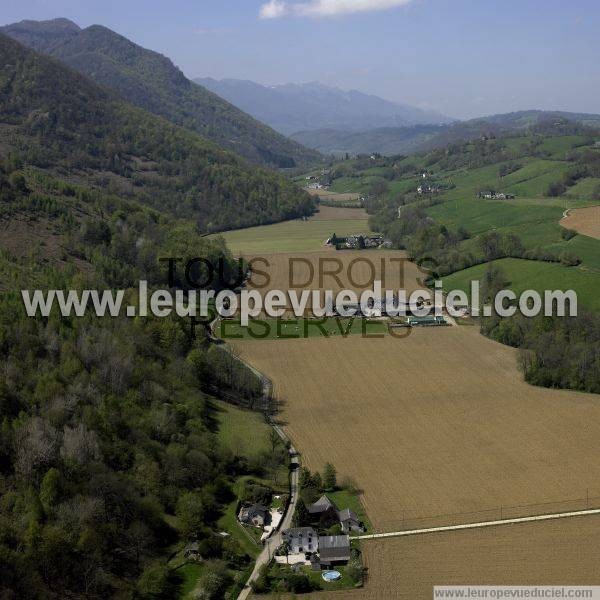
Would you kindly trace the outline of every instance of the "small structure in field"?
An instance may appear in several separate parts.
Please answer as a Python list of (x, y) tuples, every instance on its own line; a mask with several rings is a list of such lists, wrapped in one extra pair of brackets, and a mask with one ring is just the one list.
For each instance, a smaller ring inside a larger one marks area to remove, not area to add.
[(479, 192), (477, 197), (480, 199), (506, 200), (511, 199), (515, 199), (516, 195), (508, 193), (497, 192), (493, 191), (485, 191), (483, 192)]

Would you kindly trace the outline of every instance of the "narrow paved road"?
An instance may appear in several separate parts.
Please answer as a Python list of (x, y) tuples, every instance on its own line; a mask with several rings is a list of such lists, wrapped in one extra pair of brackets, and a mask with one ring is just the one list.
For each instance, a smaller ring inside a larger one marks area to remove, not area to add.
[(465, 530), (499, 526), (534, 522), (578, 517), (594, 515), (600, 515), (600, 509), (590, 509), (588, 510), (534, 516), (511, 519), (507, 519), (458, 525), (445, 526), (433, 528), (410, 530), (394, 532), (357, 536), (357, 539), (369, 540), (370, 539), (380, 539), (418, 535), (443, 532)]
[[(262, 551), (257, 559), (252, 573), (244, 588), (238, 596), (238, 600), (245, 600), (251, 592), (251, 582), (256, 579), (262, 566), (269, 563), (276, 550), (283, 542), (281, 532), (291, 527), (292, 521), (296, 506), (298, 495), (299, 468), (295, 468), (291, 471), (290, 486), (290, 500), (286, 512), (279, 525), (278, 530), (268, 538)], [(298, 465), (295, 450), (292, 459), (292, 465)], [(275, 426), (276, 431), (279, 426)], [(292, 455), (293, 447), (290, 452)]]
[[(299, 472), (299, 459), (296, 450), (282, 428), (269, 418), (269, 423), (274, 429), (285, 444), (289, 445), (290, 467), (290, 497), (286, 511), (278, 526), (276, 531), (266, 540), (264, 547), (257, 559), (252, 573), (245, 586), (238, 596), (238, 600), (245, 600), (251, 594), (251, 584), (258, 576), (261, 567), (270, 562), (276, 550), (283, 543), (281, 532), (291, 527), (293, 516), (295, 512), (298, 496)], [(263, 395), (265, 399), (270, 399), (272, 391), (272, 384), (270, 380), (252, 366), (238, 357), (238, 359), (260, 378), (263, 386)]]

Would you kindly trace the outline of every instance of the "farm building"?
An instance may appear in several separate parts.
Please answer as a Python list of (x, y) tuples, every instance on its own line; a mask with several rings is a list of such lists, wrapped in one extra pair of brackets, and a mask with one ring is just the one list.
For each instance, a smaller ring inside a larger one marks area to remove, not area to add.
[(446, 319), (442, 316), (427, 315), (422, 317), (412, 316), (408, 317), (407, 324), (412, 327), (417, 326), (443, 326), (447, 325)]
[(352, 511), (347, 508), (338, 512), (338, 518), (341, 524), (342, 532), (346, 534), (352, 532), (360, 532), (365, 531), (361, 524), (359, 520), (357, 515)]
[(432, 194), (439, 193), (441, 189), (437, 186), (421, 185), (417, 188), (417, 192), (419, 195), (428, 194)]
[(346, 535), (338, 536), (320, 536), (318, 541), (320, 562), (321, 566), (328, 567), (347, 563), (350, 559), (350, 538)]
[(337, 519), (338, 507), (329, 499), (327, 495), (323, 495), (313, 504), (308, 507), (308, 511), (310, 515), (314, 515), (320, 517), (327, 514), (335, 515)]
[(480, 199), (490, 199), (501, 200), (514, 199), (517, 197), (513, 194), (507, 193), (501, 193), (493, 191), (488, 191), (484, 192), (479, 192), (477, 196)]
[(292, 528), (283, 532), (283, 540), (287, 543), (289, 552), (293, 554), (312, 552), (317, 552), (319, 538), (315, 531), (312, 527), (301, 527), (297, 528)]

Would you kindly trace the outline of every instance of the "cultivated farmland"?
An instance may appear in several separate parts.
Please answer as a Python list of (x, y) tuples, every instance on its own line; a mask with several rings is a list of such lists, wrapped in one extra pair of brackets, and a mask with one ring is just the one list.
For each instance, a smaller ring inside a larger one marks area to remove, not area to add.
[[(373, 289), (373, 281), (381, 281), (383, 290), (394, 290), (405, 289), (408, 294), (423, 288), (428, 273), (407, 260), (405, 252), (372, 250), (368, 251), (342, 251), (326, 250), (318, 252), (264, 254), (253, 263), (256, 270), (251, 279), (248, 289), (260, 289), (263, 295), (269, 290), (283, 290), (294, 289), (299, 293), (303, 290), (331, 290), (335, 295), (342, 290), (351, 290), (359, 294), (366, 290)], [(268, 273), (268, 278), (258, 272)], [(313, 305), (309, 300), (308, 307)]]
[[(364, 490), (363, 501), (376, 530), (389, 530), (499, 518), (508, 517), (578, 508), (582, 502), (562, 502), (600, 495), (600, 405), (595, 396), (533, 387), (523, 383), (513, 350), (484, 338), (473, 326), (431, 330), (416, 330), (406, 339), (319, 338), (237, 343), (237, 347), (249, 362), (273, 379), (276, 393), (284, 402), (282, 419), (309, 467), (320, 468), (329, 460), (337, 466), (341, 476), (351, 476)], [(516, 509), (507, 507), (540, 504)]]
[(370, 573), (365, 588), (351, 592), (315, 594), (305, 597), (310, 600), (390, 600), (430, 600), (433, 596), (432, 588), (437, 585), (597, 585), (600, 580), (597, 575), (600, 562), (600, 541), (596, 533), (600, 525), (600, 517), (585, 517), (574, 519), (496, 528), (410, 537), (363, 543), (363, 556)]
[(310, 189), (307, 190), (309, 194), (315, 197), (321, 198), (323, 200), (333, 202), (347, 202), (358, 201), (360, 197), (360, 194), (351, 192), (345, 193), (341, 193), (327, 190), (319, 189)]
[(600, 206), (592, 206), (592, 207), (570, 210), (567, 216), (561, 220), (560, 224), (566, 228), (574, 230), (582, 234), (596, 239), (600, 239)]

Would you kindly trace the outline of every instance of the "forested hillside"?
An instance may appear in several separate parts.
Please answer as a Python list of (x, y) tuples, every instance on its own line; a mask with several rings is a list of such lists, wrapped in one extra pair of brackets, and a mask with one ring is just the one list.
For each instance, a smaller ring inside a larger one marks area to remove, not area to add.
[[(238, 271), (222, 241), (206, 241), (190, 226), (178, 224), (148, 208), (46, 176), (25, 178), (3, 161), (0, 166), (0, 201), (3, 208), (3, 227), (18, 222), (38, 233), (23, 241), (19, 257), (6, 249), (6, 236), (0, 238), (0, 492), (0, 597), (13, 599), (114, 598), (176, 598), (184, 586), (198, 587), (207, 599), (235, 598), (255, 554), (242, 531), (232, 529), (226, 540), (216, 534), (228, 526), (220, 521), (238, 505), (237, 481), (268, 480), (287, 460), (284, 447), (249, 455), (220, 434), (222, 417), (214, 393), (249, 408), (269, 409), (262, 401), (262, 386), (255, 376), (221, 350), (210, 345), (201, 325), (194, 336), (188, 319), (71, 317), (26, 318), (19, 289), (101, 289), (132, 286), (144, 277), (152, 288), (166, 286), (167, 270), (158, 260), (165, 256), (224, 259), (226, 279)], [(184, 559), (185, 546), (196, 540), (203, 562), (201, 568)], [(268, 446), (268, 434), (255, 428), (252, 433), (263, 448)], [(136, 302), (133, 289), (126, 300)], [(24, 233), (12, 230), (12, 239)]]
[(76, 183), (108, 189), (117, 194), (174, 215), (195, 219), (201, 231), (214, 231), (272, 222), (309, 214), (313, 204), (308, 196), (277, 174), (247, 165), (244, 161), (191, 133), (149, 113), (128, 104), (52, 59), (37, 54), (5, 36), (0, 36), (0, 49), (4, 61), (0, 69), (0, 141), (15, 165), (34, 167), (66, 177)]
[(1, 31), (38, 51), (48, 53), (101, 85), (112, 89), (129, 102), (165, 118), (178, 125), (195, 132), (224, 148), (239, 154), (256, 163), (272, 167), (289, 168), (319, 161), (319, 155), (282, 136), (207, 90), (185, 78), (182, 72), (166, 57), (137, 45), (107, 28), (97, 25), (81, 30), (74, 23), (61, 19), (57, 21), (39, 22), (27, 21), (4, 27)]
[[(202, 323), (193, 330), (189, 319), (74, 317), (29, 318), (25, 314), (20, 290), (126, 288), (126, 303), (137, 304), (136, 285), (143, 278), (152, 289), (167, 287), (167, 267), (160, 259), (171, 256), (222, 261), (224, 278), (211, 284), (214, 289), (236, 285), (240, 269), (220, 238), (208, 241), (196, 226), (226, 226), (242, 219), (270, 219), (309, 207), (304, 195), (278, 176), (248, 167), (238, 159), (194, 135), (118, 99), (52, 59), (40, 56), (0, 35), (0, 296), (0, 597), (10, 599), (174, 598), (193, 589), (208, 600), (236, 597), (259, 550), (233, 520), (239, 501), (268, 498), (288, 460), (283, 444), (272, 441), (259, 413), (238, 412), (237, 422), (248, 423), (248, 444), (233, 443), (227, 431), (233, 407), (222, 408), (219, 397), (248, 409), (271, 411), (263, 398), (261, 381), (226, 352), (210, 343)], [(184, 549), (196, 542), (200, 563), (187, 560)]]

